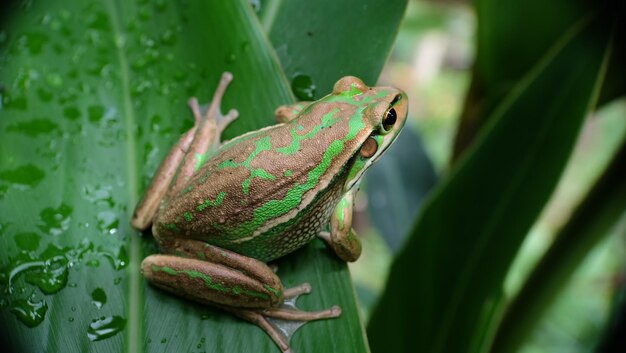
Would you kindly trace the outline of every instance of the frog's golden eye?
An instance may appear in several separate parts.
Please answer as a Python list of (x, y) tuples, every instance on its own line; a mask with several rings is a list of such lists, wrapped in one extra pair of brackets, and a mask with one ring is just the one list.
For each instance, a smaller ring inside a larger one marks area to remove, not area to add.
[(390, 131), (397, 120), (397, 114), (394, 108), (390, 108), (385, 114), (385, 116), (383, 120), (383, 128), (386, 132)]
[(377, 152), (378, 148), (378, 144), (376, 140), (372, 137), (369, 137), (363, 144), (361, 147), (360, 151), (360, 155), (366, 158), (370, 158), (371, 157)]

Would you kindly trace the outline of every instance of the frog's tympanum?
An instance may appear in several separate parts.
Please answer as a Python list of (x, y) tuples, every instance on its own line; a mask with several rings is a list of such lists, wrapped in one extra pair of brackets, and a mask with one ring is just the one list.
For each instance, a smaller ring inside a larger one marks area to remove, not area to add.
[(275, 323), (288, 321), (301, 322), (340, 316), (342, 310), (336, 306), (317, 312), (304, 312), (290, 305), (298, 295), (309, 292), (311, 288), (308, 283), (285, 289), (279, 278), (266, 263), (290, 253), (320, 236), (341, 259), (354, 262), (360, 255), (361, 245), (352, 227), (353, 200), (363, 174), (396, 139), (406, 120), (408, 104), (406, 94), (392, 87), (369, 87), (356, 77), (341, 77), (330, 94), (315, 102), (305, 102), (279, 107), (276, 111), (278, 124), (247, 133), (224, 143), (220, 141), (221, 132), (239, 115), (235, 109), (224, 115), (220, 112), (220, 101), (232, 77), (231, 73), (224, 73), (208, 110), (203, 112), (193, 97), (189, 103), (195, 118), (194, 127), (184, 134), (168, 154), (136, 209), (132, 221), (134, 227), (143, 231), (150, 227), (162, 253), (148, 256), (141, 264), (142, 274), (156, 286), (186, 298), (219, 307), (257, 325), (267, 332), (283, 352), (290, 352), (289, 339)]

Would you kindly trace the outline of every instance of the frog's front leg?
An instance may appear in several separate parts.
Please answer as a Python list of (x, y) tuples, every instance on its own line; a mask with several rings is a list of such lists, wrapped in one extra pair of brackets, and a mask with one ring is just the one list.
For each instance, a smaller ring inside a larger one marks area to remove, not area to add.
[(316, 312), (305, 312), (292, 308), (282, 307), (284, 302), (301, 294), (310, 292), (311, 287), (307, 283), (293, 288), (285, 289), (277, 275), (264, 262), (195, 240), (175, 238), (161, 243), (167, 245), (163, 251), (173, 255), (154, 254), (144, 259), (141, 266), (143, 275), (153, 284), (163, 289), (192, 300), (217, 306), (259, 326), (273, 339), (283, 352), (289, 352), (289, 337), (282, 333), (275, 320), (267, 320), (270, 318), (301, 323), (313, 320), (337, 317), (342, 313), (338, 307)]
[(356, 261), (359, 257), (362, 249), (360, 241), (352, 227), (352, 221), (354, 198), (355, 191), (351, 190), (343, 196), (335, 208), (331, 216), (331, 220), (330, 224), (331, 228), (330, 232), (321, 232), (319, 236), (327, 243), (342, 260), (350, 262)]
[(285, 123), (290, 121), (296, 118), (303, 111), (310, 105), (314, 102), (308, 101), (302, 101), (297, 103), (288, 105), (284, 105), (280, 106), (276, 109), (274, 113), (278, 122), (281, 123)]

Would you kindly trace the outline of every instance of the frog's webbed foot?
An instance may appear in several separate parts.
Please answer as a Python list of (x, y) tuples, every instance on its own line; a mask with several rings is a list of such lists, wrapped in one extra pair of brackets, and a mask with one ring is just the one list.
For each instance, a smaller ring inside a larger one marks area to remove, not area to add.
[(320, 311), (310, 312), (302, 311), (297, 308), (296, 303), (298, 297), (303, 294), (307, 294), (311, 292), (311, 286), (308, 282), (303, 284), (290, 288), (284, 290), (284, 301), (280, 307), (260, 310), (251, 310), (231, 309), (227, 308), (225, 309), (244, 319), (255, 324), (264, 330), (284, 353), (293, 353), (290, 347), (289, 342), (294, 333), (301, 327), (309, 321), (339, 317), (341, 314), (341, 308), (335, 305), (328, 309)]
[(203, 112), (196, 97), (191, 97), (188, 102), (188, 104), (193, 113), (196, 123), (199, 124), (204, 120), (214, 120), (216, 129), (215, 134), (218, 138), (214, 139), (219, 146), (220, 139), (219, 138), (226, 127), (237, 118), (239, 113), (236, 109), (232, 109), (225, 115), (221, 113), (220, 109), (221, 101), (227, 87), (233, 79), (232, 73), (228, 72), (224, 72), (221, 77), (219, 84), (215, 92), (212, 100), (209, 106)]

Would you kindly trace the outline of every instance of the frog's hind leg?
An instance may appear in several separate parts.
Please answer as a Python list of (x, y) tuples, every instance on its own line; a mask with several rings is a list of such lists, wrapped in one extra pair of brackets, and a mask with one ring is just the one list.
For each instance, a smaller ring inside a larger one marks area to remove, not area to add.
[(281, 307), (265, 309), (266, 310), (245, 310), (225, 308), (228, 311), (258, 326), (266, 332), (283, 352), (288, 353), (293, 352), (290, 347), (289, 342), (294, 333), (301, 327), (309, 321), (340, 317), (341, 313), (340, 307), (334, 306), (325, 310), (313, 312), (307, 312), (299, 310), (296, 306), (296, 301), (299, 295), (311, 293), (311, 287), (307, 282), (298, 286), (286, 289), (284, 292), (285, 299)]
[(200, 121), (199, 117), (195, 115), (195, 122), (194, 127), (187, 131), (171, 149), (154, 175), (150, 184), (135, 209), (131, 221), (132, 226), (139, 230), (144, 230), (150, 227), (152, 223), (161, 201), (164, 197), (180, 163), (189, 149), (196, 131), (198, 125)]
[(193, 239), (175, 238), (167, 241), (163, 251), (173, 255), (158, 254), (149, 256), (142, 262), (142, 273), (154, 285), (193, 300), (214, 305), (239, 317), (258, 325), (273, 339), (283, 352), (290, 352), (289, 339), (298, 328), (310, 321), (337, 317), (342, 313), (338, 305), (322, 311), (310, 312), (301, 311), (295, 306), (298, 296), (312, 292), (308, 282), (286, 290), (272, 268), (261, 261), (235, 253), (231, 251)]
[(209, 106), (205, 113), (203, 114), (196, 98), (192, 97), (188, 102), (197, 120), (199, 120), (193, 139), (168, 192), (166, 197), (171, 197), (184, 188), (189, 180), (198, 169), (200, 169), (210, 154), (219, 148), (221, 141), (221, 134), (228, 125), (238, 117), (238, 110), (232, 109), (225, 115), (221, 113), (221, 101), (226, 89), (234, 77), (230, 72), (224, 72), (221, 77), (220, 81)]
[[(189, 178), (202, 163), (210, 151), (219, 147), (221, 133), (229, 123), (233, 121), (238, 115), (237, 110), (232, 110), (226, 115), (221, 115), (220, 106), (222, 97), (228, 85), (232, 80), (232, 74), (226, 72), (222, 76), (211, 103), (205, 114), (203, 115), (196, 98), (190, 98), (189, 104), (195, 119), (194, 127), (187, 131), (171, 149), (155, 174), (141, 201), (137, 205), (131, 221), (134, 228), (144, 230), (150, 227), (160, 204), (163, 199), (172, 196), (184, 186)], [(193, 158), (187, 158), (189, 154)]]

